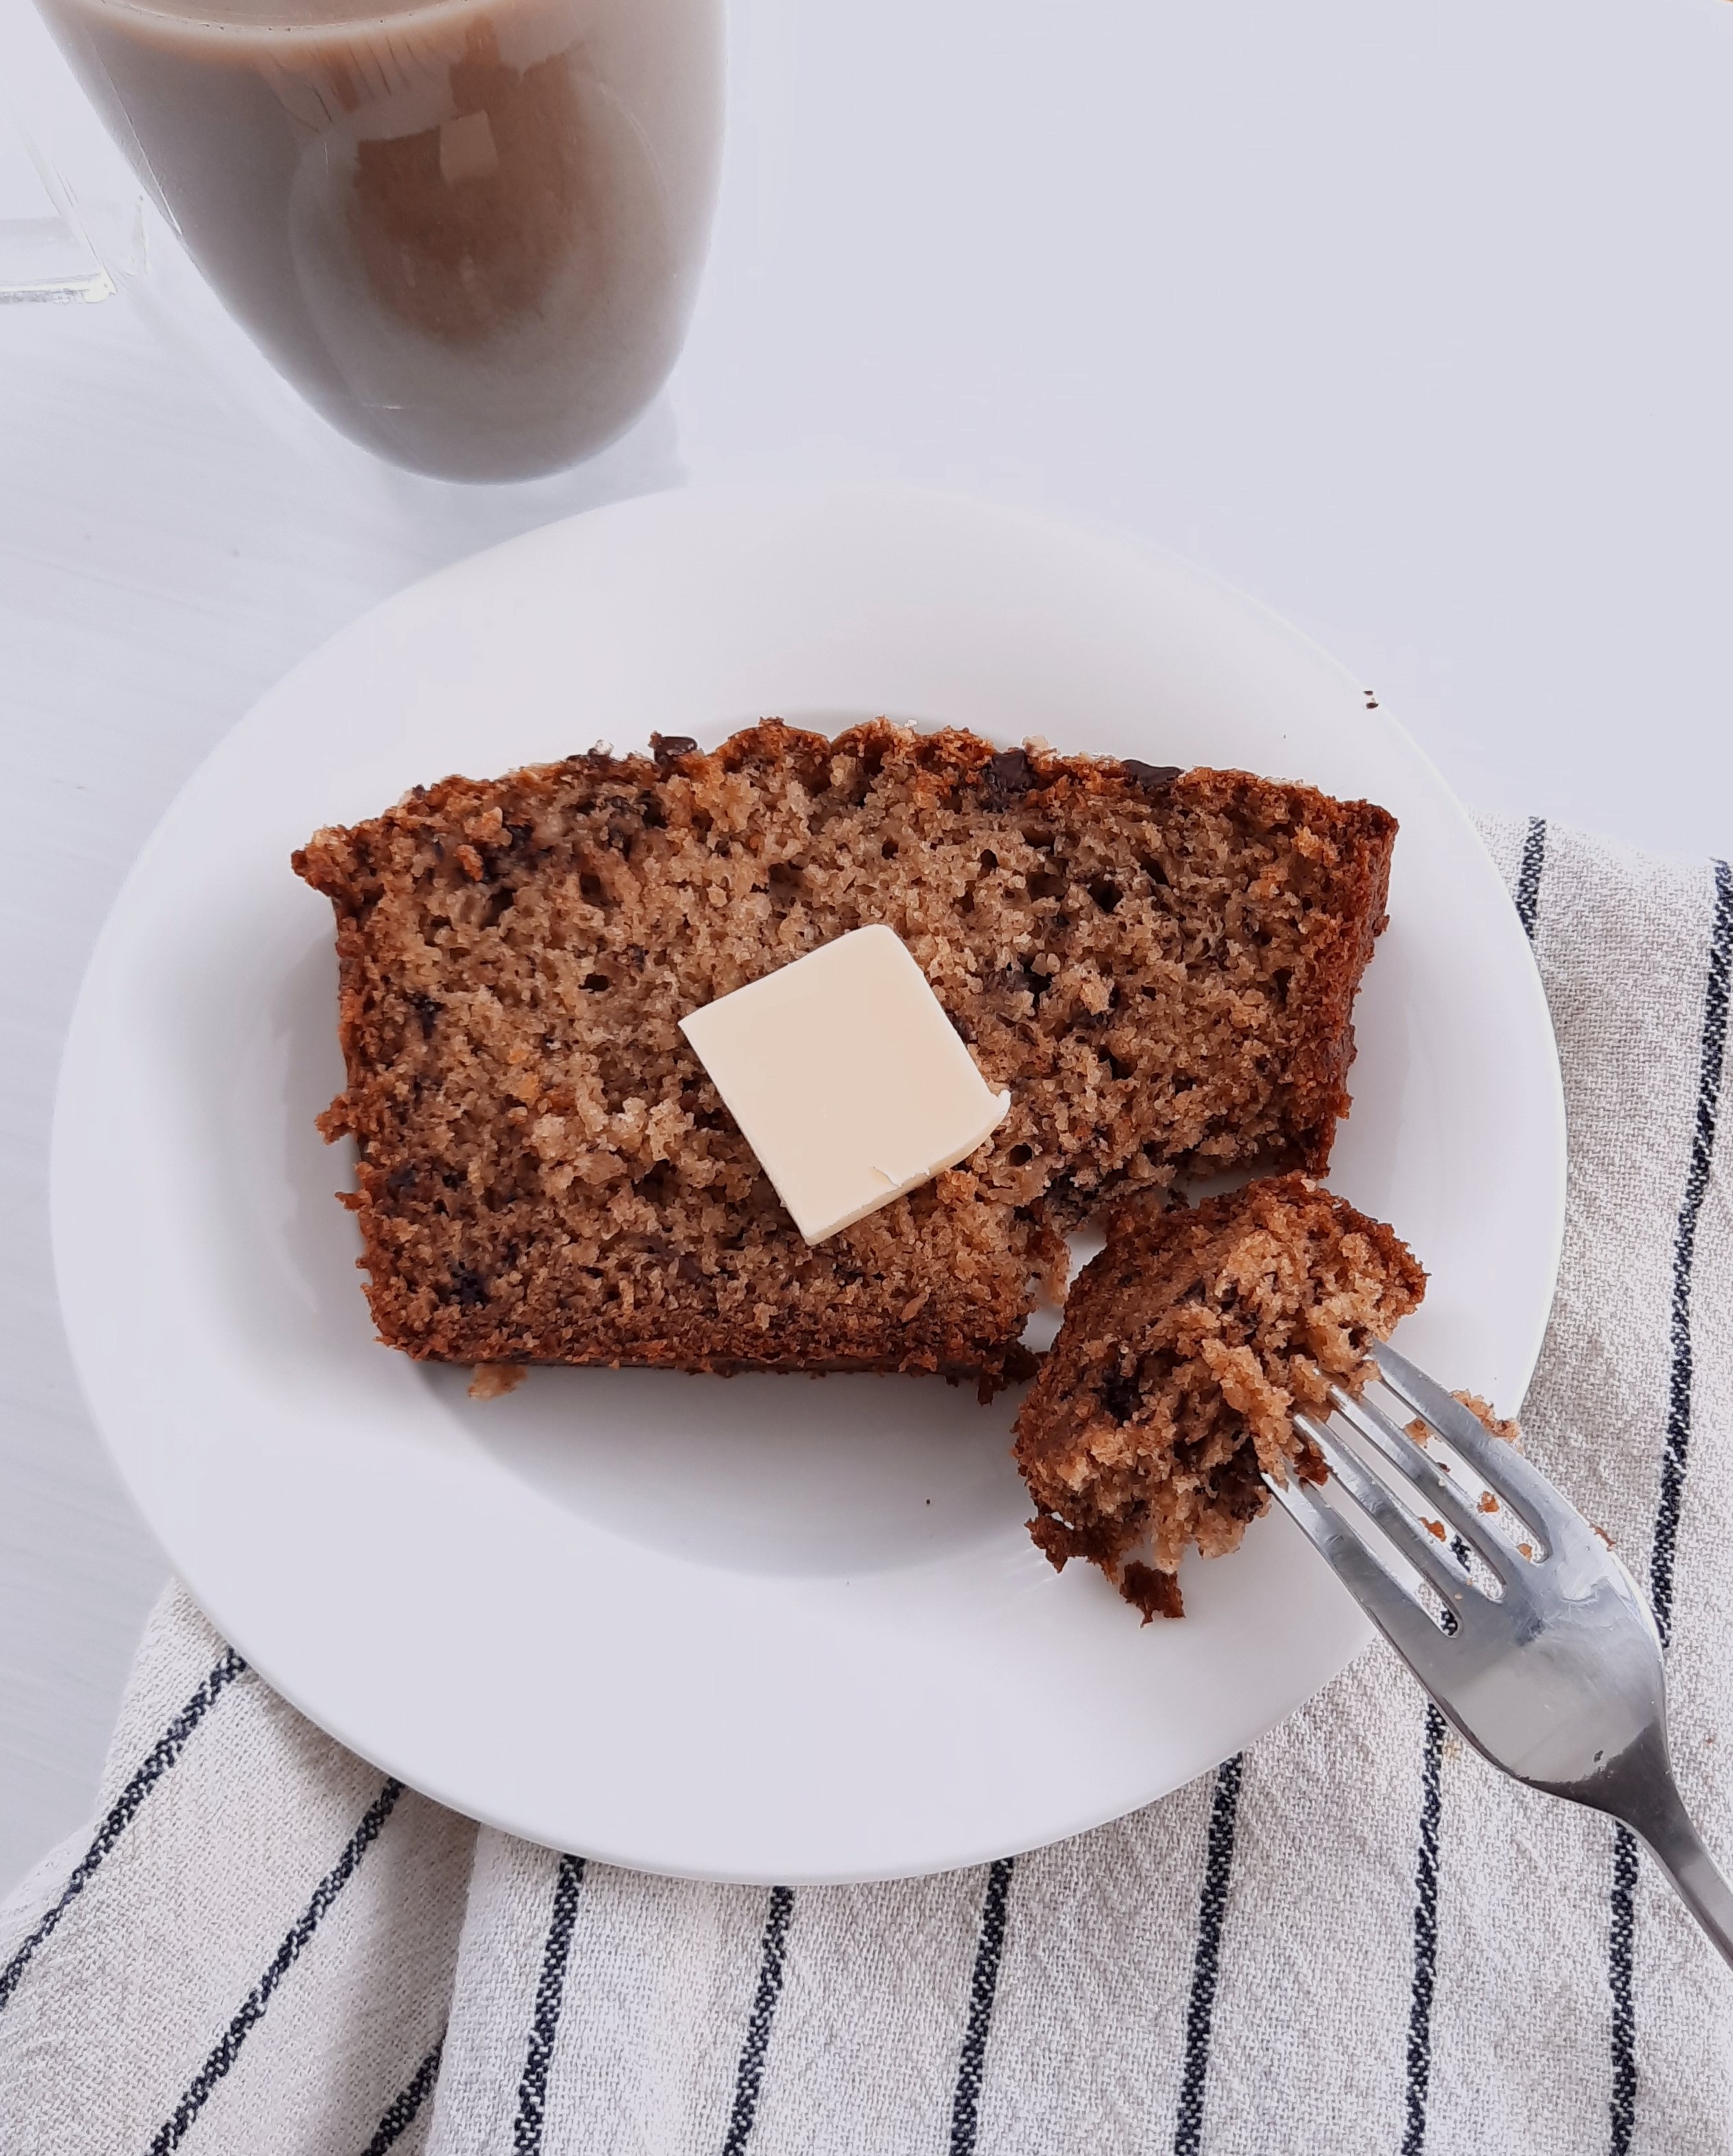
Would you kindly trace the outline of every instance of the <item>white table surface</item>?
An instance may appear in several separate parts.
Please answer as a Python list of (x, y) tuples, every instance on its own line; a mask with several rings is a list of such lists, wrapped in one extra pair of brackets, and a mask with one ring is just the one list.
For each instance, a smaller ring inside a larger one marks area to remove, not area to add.
[[(0, 1092), (0, 1885), (86, 1816), (126, 1663), (166, 1568), (117, 1487), (77, 1393), (55, 1310), (45, 1211), (47, 1144), (57, 1056), (86, 954), (115, 890), (160, 810), (222, 732), (290, 663), (367, 606), (431, 567), (548, 517), (698, 474), (746, 467), (903, 476), (1122, 524), (1203, 561), (1298, 622), (1356, 669), (1474, 803), (1560, 817), (1673, 853), (1733, 850), (1733, 8), (1724, 0), (877, 0), (869, 8), (731, 0), (729, 147), (716, 238), (696, 326), (668, 394), (627, 440), (579, 472), (517, 489), (457, 490), (388, 472), (299, 417), (259, 368), (176, 340), (173, 280), (95, 305), (0, 309), (0, 723), (8, 812), (0, 878), (8, 972)], [(0, 0), (0, 76), (49, 149), (92, 159), (88, 115), (21, 0)]]

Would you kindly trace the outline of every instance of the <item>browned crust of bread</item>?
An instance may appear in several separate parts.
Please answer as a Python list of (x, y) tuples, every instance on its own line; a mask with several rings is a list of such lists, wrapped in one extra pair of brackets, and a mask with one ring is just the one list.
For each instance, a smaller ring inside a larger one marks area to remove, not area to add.
[[(1240, 773), (1173, 770), (992, 745), (958, 730), (924, 736), (877, 721), (831, 740), (766, 721), (708, 752), (664, 738), (645, 757), (592, 752), (486, 781), (447, 778), (361, 824), (318, 832), (293, 865), (336, 908), (346, 1086), (321, 1127), (357, 1141), (356, 1210), (375, 1322), (387, 1342), (433, 1360), (657, 1364), (689, 1368), (913, 1369), (1003, 1382), (1034, 1296), (1063, 1270), (1062, 1232), (1128, 1188), (1163, 1188), (1177, 1170), (1271, 1155), (1321, 1168), (1347, 1099), (1353, 995), (1382, 921), (1394, 822), (1382, 809)], [(686, 1012), (868, 921), (887, 921), (910, 946), (990, 1082), (1013, 1088), (1011, 1117), (972, 1159), (813, 1251), (802, 1244), (674, 1022)]]
[(1331, 1383), (1357, 1391), (1372, 1373), (1368, 1349), (1422, 1300), (1426, 1275), (1393, 1231), (1297, 1173), (1259, 1180), (1188, 1210), (1135, 1200), (1114, 1216), (1106, 1246), (1073, 1284), (1059, 1334), (1017, 1418), (1017, 1458), (1038, 1509), (1030, 1535), (1057, 1568), (1075, 1556), (1103, 1568), (1146, 1617), (1182, 1614), (1176, 1572), (1187, 1547), (1212, 1556), (1233, 1549), (1269, 1502), (1264, 1471), (1320, 1481), (1324, 1468), (1290, 1422), (1295, 1409), (1327, 1414)]

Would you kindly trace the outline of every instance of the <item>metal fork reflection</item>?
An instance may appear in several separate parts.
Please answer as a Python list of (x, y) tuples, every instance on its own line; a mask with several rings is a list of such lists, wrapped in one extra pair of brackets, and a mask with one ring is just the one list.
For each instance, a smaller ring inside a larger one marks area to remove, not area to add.
[[(1448, 1393), (1387, 1345), (1374, 1350), (1382, 1383), (1480, 1483), (1481, 1495), (1471, 1498), (1448, 1465), (1369, 1400), (1333, 1389), (1330, 1420), (1296, 1414), (1295, 1424), (1330, 1470), (1326, 1485), (1266, 1476), (1271, 1490), (1457, 1730), (1494, 1764), (1529, 1786), (1611, 1815), (1638, 1835), (1707, 1935), (1733, 1967), (1733, 1892), (1710, 1856), (1679, 1797), (1669, 1755), (1662, 1645), (1647, 1603), (1614, 1552), (1536, 1468)], [(1352, 1431), (1390, 1472), (1374, 1472), (1343, 1432)]]

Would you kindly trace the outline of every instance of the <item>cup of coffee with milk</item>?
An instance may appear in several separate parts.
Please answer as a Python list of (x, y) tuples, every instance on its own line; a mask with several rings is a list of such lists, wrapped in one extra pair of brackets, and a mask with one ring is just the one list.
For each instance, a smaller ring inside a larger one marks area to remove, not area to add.
[(39, 0), (56, 34), (120, 145), (208, 280), (277, 367), (336, 428), (381, 455), (414, 470), (459, 480), (501, 480), (553, 472), (602, 449), (644, 410), (673, 367), (690, 316), (714, 208), (721, 137), (721, 0)]

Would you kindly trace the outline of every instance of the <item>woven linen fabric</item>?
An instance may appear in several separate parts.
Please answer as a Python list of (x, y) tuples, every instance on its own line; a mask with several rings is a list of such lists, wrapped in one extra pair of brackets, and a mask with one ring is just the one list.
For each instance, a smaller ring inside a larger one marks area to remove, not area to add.
[[(1385, 1650), (1372, 1650), (1287, 1723), (1202, 1781), (1083, 1837), (964, 1873), (861, 1888), (737, 1888), (641, 1876), (478, 1830), (349, 1755), (282, 1703), (173, 1589), (153, 1617), (130, 1683), (92, 1830), (44, 1861), (0, 1911), (0, 2146), (14, 2156), (1704, 2156), (1733, 2149), (1733, 1979), (1623, 1830), (1508, 1784), (1458, 1741)], [(1683, 1793), (1714, 1849), (1733, 1858), (1733, 1239), (1724, 1098), (1733, 886), (1725, 866), (1669, 865), (1539, 824), (1483, 826), (1536, 947), (1561, 1050), (1571, 1137), (1568, 1227), (1558, 1299), (1524, 1419), (1531, 1455), (1607, 1531), (1650, 1595), (1669, 1649), (1674, 1744)]]

